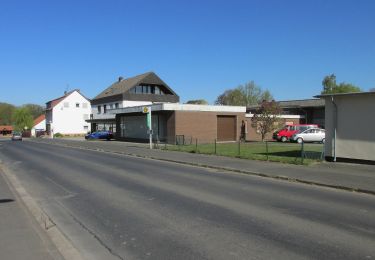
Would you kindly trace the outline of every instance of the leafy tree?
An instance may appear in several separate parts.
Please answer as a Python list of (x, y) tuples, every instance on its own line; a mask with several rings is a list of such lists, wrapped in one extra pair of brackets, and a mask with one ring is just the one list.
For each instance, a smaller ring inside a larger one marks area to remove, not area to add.
[(352, 84), (343, 82), (339, 84), (336, 83), (336, 77), (334, 74), (330, 74), (332, 75), (325, 76), (322, 82), (323, 88), (323, 92), (322, 90), (321, 94), (329, 94), (342, 93), (361, 92), (360, 88)]
[(273, 100), (272, 101), (268, 101), (264, 100), (260, 105), (258, 109), (254, 112), (254, 117), (253, 115), (252, 122), (253, 126), (257, 128), (261, 135), (262, 141), (264, 141), (266, 134), (272, 132), (279, 127), (280, 122), (281, 124), (280, 115), (282, 111), (282, 110), (278, 103)]
[(273, 99), (272, 95), (268, 90), (264, 91), (252, 81), (251, 81), (243, 85), (241, 85), (236, 88), (227, 90), (222, 94), (217, 97), (215, 104), (222, 105), (228, 105), (245, 106), (256, 105), (265, 100), (269, 101)]
[(29, 110), (31, 114), (34, 119), (41, 115), (45, 113), (45, 111), (44, 107), (36, 104), (24, 104), (26, 105), (21, 106)]
[(12, 119), (13, 114), (16, 108), (15, 106), (7, 103), (0, 103), (0, 125), (12, 125), (13, 122)]
[(188, 104), (197, 104), (206, 105), (209, 103), (205, 100), (203, 99), (199, 99), (197, 100), (190, 100), (185, 103)]
[(33, 118), (30, 112), (27, 108), (23, 107), (19, 108), (18, 108), (15, 110), (13, 118), (14, 118), (14, 125), (16, 130), (19, 131), (25, 129), (26, 126), (29, 129), (31, 129), (33, 125)]

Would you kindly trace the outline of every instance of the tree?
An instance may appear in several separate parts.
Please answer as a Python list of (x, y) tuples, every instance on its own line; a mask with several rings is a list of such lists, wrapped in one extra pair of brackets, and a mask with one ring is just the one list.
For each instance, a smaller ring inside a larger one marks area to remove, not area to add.
[(197, 104), (206, 105), (209, 103), (205, 100), (203, 99), (199, 99), (197, 100), (190, 100), (185, 103), (188, 104)]
[(336, 81), (336, 77), (334, 74), (330, 74), (332, 75), (325, 76), (322, 82), (323, 88), (323, 92), (322, 90), (321, 94), (329, 94), (342, 93), (361, 92), (361, 89), (358, 87), (352, 84), (343, 82), (337, 85)]
[(19, 131), (25, 129), (25, 128), (30, 129), (33, 127), (33, 118), (30, 112), (27, 108), (23, 107), (19, 108), (17, 108), (14, 113), (13, 120), (14, 118), (14, 124), (15, 130)]
[(45, 113), (45, 108), (39, 105), (35, 104), (26, 104), (21, 107), (23, 107), (29, 110), (31, 114), (34, 119)]
[(243, 85), (241, 85), (236, 88), (227, 90), (216, 99), (215, 104), (221, 105), (225, 105), (244, 106), (256, 105), (265, 100), (269, 101), (273, 99), (272, 95), (268, 90), (264, 91), (252, 81), (251, 81)]
[(282, 110), (278, 103), (273, 100), (272, 101), (268, 101), (264, 100), (260, 105), (258, 109), (254, 112), (254, 117), (253, 115), (252, 122), (253, 126), (257, 128), (257, 131), (259, 131), (261, 135), (262, 141), (264, 141), (266, 134), (272, 132), (279, 127), (280, 121), (281, 123), (280, 116)]
[(375, 88), (371, 88), (370, 90), (369, 88), (369, 92), (375, 92)]
[(16, 108), (15, 106), (7, 103), (0, 103), (0, 125), (12, 125), (13, 121), (12, 120), (13, 114)]

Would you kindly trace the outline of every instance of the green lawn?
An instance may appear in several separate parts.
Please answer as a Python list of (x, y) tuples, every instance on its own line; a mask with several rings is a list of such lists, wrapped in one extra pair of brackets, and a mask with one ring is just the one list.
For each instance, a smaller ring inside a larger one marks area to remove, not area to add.
[(216, 143), (216, 153), (215, 150), (215, 143), (210, 144), (186, 145), (170, 145), (162, 146), (162, 149), (194, 153), (209, 154), (214, 154), (224, 156), (248, 159), (263, 160), (296, 164), (303, 164), (307, 165), (321, 160), (322, 156), (323, 146), (322, 144), (304, 144), (304, 157), (302, 161), (302, 148), (301, 144), (270, 142), (256, 142), (240, 143)]

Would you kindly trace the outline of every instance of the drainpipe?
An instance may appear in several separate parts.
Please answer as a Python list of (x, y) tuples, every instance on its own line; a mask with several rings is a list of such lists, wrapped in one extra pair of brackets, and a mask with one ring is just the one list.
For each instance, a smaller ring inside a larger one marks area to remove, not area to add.
[(332, 96), (331, 95), (331, 100), (333, 104), (335, 109), (334, 110), (334, 145), (333, 149), (334, 147), (333, 156), (333, 161), (336, 162), (336, 147), (337, 131), (337, 116), (338, 112), (337, 105), (334, 101), (334, 97)]

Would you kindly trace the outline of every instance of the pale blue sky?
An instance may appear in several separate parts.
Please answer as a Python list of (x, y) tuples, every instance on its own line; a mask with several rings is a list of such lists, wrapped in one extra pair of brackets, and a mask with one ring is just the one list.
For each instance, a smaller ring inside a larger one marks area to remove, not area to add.
[(129, 77), (149, 71), (154, 71), (180, 95), (182, 103), (192, 99), (205, 99), (211, 103), (225, 90), (253, 80), (264, 89), (269, 89), (277, 100), (306, 99), (320, 93), (322, 79), (326, 74), (336, 73), (338, 83), (344, 81), (359, 85), (364, 91), (375, 87), (375, 1), (369, 0), (309, 0), (209, 1), (196, 0), (180, 1), (121, 1), (117, 0), (57, 1), (31, 1), (3, 0), (0, 4), (0, 101), (16, 104), (33, 103), (42, 104), (63, 94), (69, 84), (69, 89), (79, 88), (86, 97), (92, 98), (112, 83), (120, 76)]

